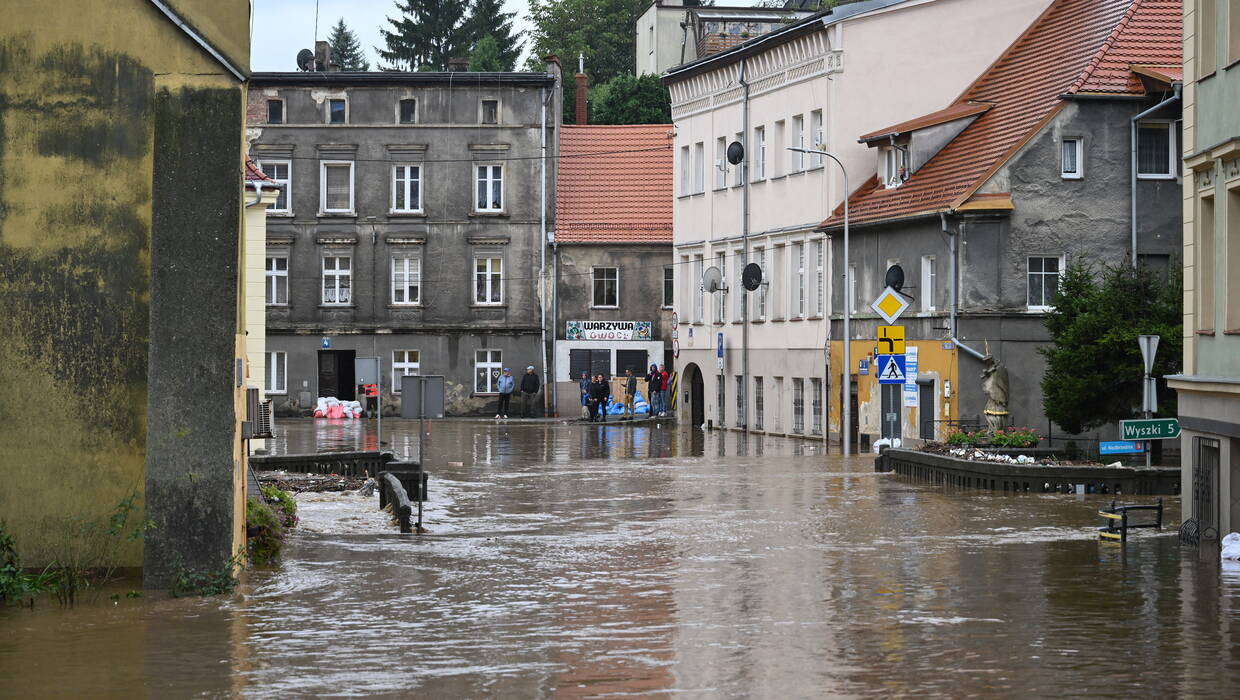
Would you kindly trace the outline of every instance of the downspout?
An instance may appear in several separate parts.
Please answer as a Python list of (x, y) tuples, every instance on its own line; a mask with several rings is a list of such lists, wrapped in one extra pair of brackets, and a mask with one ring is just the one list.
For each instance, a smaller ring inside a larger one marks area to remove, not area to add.
[(550, 415), (549, 407), (554, 405), (555, 381), (548, 381), (548, 355), (547, 351), (546, 294), (547, 285), (546, 272), (546, 251), (548, 240), (546, 208), (547, 208), (547, 104), (548, 94), (545, 86), (541, 90), (542, 106), (541, 112), (540, 207), (540, 233), (539, 300), (540, 312), (542, 375), (544, 385), (548, 388), (544, 389), (544, 416)]
[(255, 187), (256, 193), (256, 197), (254, 201), (245, 203), (245, 208), (249, 208), (257, 205), (261, 202), (262, 196), (262, 182), (257, 180), (250, 183)]
[[(742, 246), (742, 271), (749, 263), (750, 201), (750, 177), (747, 166), (749, 155), (747, 146), (750, 127), (750, 84), (746, 81), (747, 59), (742, 58), (738, 82), (743, 88), (742, 130), (741, 145), (745, 156), (740, 164), (743, 181)], [(741, 404), (740, 422), (745, 433), (749, 431), (748, 411), (750, 388), (749, 349), (749, 310), (750, 304), (749, 293), (742, 284), (738, 284), (738, 293), (743, 295), (741, 315), (742, 327), (742, 373), (745, 396)], [(738, 283), (742, 275), (737, 275)]]
[(1167, 106), (1180, 100), (1182, 86), (1178, 84), (1173, 84), (1173, 95), (1152, 107), (1132, 117), (1130, 121), (1130, 211), (1131, 233), (1131, 263), (1134, 270), (1137, 265), (1137, 215), (1138, 147), (1137, 130), (1139, 121)]
[(947, 216), (945, 212), (940, 212), (941, 226), (942, 232), (948, 236), (950, 248), (949, 321), (949, 333), (950, 339), (953, 344), (979, 360), (984, 360), (986, 356), (960, 341), (957, 336), (958, 288), (958, 258), (959, 254), (958, 233), (952, 232), (947, 225)]

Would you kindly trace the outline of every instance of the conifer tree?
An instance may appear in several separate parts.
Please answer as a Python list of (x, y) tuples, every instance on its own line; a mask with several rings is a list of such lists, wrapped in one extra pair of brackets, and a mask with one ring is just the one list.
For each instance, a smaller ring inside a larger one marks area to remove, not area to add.
[(333, 63), (338, 64), (343, 71), (370, 71), (370, 65), (361, 48), (356, 36), (347, 26), (342, 17), (334, 26), (328, 39)]
[[(488, 35), (495, 43), (500, 68), (493, 70), (512, 71), (522, 51), (522, 44), (513, 33), (512, 23), (516, 12), (503, 12), (503, 0), (473, 0), (468, 21), (469, 30), (475, 49)], [(471, 53), (471, 70), (475, 70), (472, 65), (472, 50)]]
[(401, 70), (447, 70), (449, 58), (467, 56), (474, 42), (467, 20), (465, 3), (449, 0), (396, 0), (395, 5), (401, 15), (397, 18), (387, 17), (392, 29), (379, 30), (387, 48), (376, 48), (377, 54), (388, 64), (382, 68)]

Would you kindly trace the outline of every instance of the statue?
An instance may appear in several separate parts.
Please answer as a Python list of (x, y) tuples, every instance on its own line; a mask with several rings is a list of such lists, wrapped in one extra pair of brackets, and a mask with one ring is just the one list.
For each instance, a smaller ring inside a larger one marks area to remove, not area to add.
[(984, 368), (981, 374), (983, 391), (987, 397), (987, 402), (984, 410), (987, 426), (992, 432), (1006, 427), (1008, 412), (1009, 381), (1007, 368), (989, 352), (988, 342), (986, 348), (986, 354), (983, 360)]

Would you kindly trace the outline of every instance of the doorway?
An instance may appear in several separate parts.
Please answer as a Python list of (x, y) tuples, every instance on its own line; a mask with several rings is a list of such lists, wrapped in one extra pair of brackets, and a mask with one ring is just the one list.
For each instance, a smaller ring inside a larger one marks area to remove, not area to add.
[(355, 350), (319, 350), (318, 355), (318, 396), (323, 397), (333, 396), (341, 400), (354, 400), (356, 396), (355, 375)]
[(696, 428), (701, 426), (705, 423), (704, 384), (702, 374), (697, 365), (692, 363), (686, 366), (683, 376), (687, 377), (689, 383), (688, 402), (692, 426)]
[(918, 380), (918, 414), (920, 425), (920, 438), (924, 440), (935, 440), (935, 428), (937, 417), (935, 395), (935, 385), (934, 380)]

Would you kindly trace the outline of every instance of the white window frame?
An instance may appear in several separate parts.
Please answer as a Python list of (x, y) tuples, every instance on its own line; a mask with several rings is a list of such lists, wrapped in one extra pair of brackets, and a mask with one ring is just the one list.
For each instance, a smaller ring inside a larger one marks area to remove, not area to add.
[[(401, 97), (396, 100), (394, 117), (396, 124), (405, 125), (418, 124), (418, 99), (413, 97)], [(406, 101), (412, 101), (414, 106), (413, 113), (413, 117), (412, 121), (406, 122), (401, 120), (401, 105)]]
[[(747, 168), (748, 147), (745, 148), (746, 155), (746, 159), (734, 167), (733, 187), (738, 187), (743, 186), (746, 177), (745, 172)], [(739, 132), (735, 134), (735, 141), (745, 146), (744, 141), (744, 134)], [(725, 156), (726, 158), (726, 149)]]
[[(823, 109), (817, 109), (811, 111), (810, 125), (812, 142), (810, 147), (815, 150), (825, 150), (823, 142), (824, 142)], [(819, 168), (824, 166), (824, 156), (815, 152), (810, 158), (811, 168)]]
[(806, 277), (805, 254), (805, 241), (793, 243), (795, 247), (795, 257), (791, 256), (790, 262), (793, 266), (793, 275), (797, 284), (791, 290), (789, 318), (806, 318)]
[(879, 149), (880, 155), (880, 167), (883, 179), (883, 186), (888, 189), (899, 187), (904, 181), (900, 176), (899, 169), (903, 165), (904, 155), (903, 150), (894, 146), (884, 146)]
[[(782, 148), (784, 139), (786, 136), (786, 124), (784, 120), (777, 120), (774, 124), (773, 141), (777, 149)], [(787, 174), (782, 166), (783, 161), (779, 156), (778, 150), (772, 161), (772, 177), (777, 178)]]
[[(267, 97), (266, 99), (267, 113), (265, 123), (270, 124), (279, 124), (283, 125), (288, 123), (288, 117), (286, 100), (282, 98)], [(277, 122), (270, 122), (270, 115), (271, 103), (278, 102), (280, 105), (281, 117), (281, 121)]]
[[(1052, 310), (1055, 306), (1048, 304), (1038, 305), (1028, 304), (1029, 298), (1029, 279), (1031, 275), (1036, 274), (1031, 271), (1030, 264), (1031, 260), (1036, 259), (1042, 260), (1049, 259), (1054, 259), (1058, 261), (1058, 266), (1056, 274), (1056, 286), (1061, 285), (1064, 272), (1065, 259), (1065, 255), (1028, 255), (1026, 258), (1026, 292), (1025, 297), (1027, 310), (1033, 312), (1044, 312)], [(1046, 276), (1046, 272), (1037, 273), (1042, 276)]]
[[(324, 124), (332, 125), (350, 124), (349, 114), (350, 110), (349, 100), (345, 97), (329, 97), (324, 100)], [(336, 123), (331, 121), (331, 106), (333, 102), (338, 100), (343, 101), (345, 107), (344, 111), (345, 115), (343, 123)]]
[(716, 160), (714, 190), (721, 190), (727, 188), (727, 168), (728, 164), (726, 156), (727, 144), (726, 137), (718, 137), (716, 140)]
[(695, 303), (693, 317), (693, 323), (703, 323), (705, 307), (704, 304), (704, 291), (701, 282), (704, 271), (705, 263), (704, 255), (700, 253), (693, 256), (694, 274), (690, 281), (696, 288)]
[(681, 196), (687, 196), (692, 194), (691, 187), (691, 178), (692, 164), (689, 145), (681, 146), (680, 153), (680, 190)]
[[(715, 312), (714, 322), (718, 324), (727, 323), (727, 291), (721, 290), (714, 292)], [(727, 268), (727, 257), (725, 252), (720, 251), (716, 253), (716, 265), (720, 272), (725, 287), (728, 279)]]
[(816, 316), (821, 317), (825, 315), (826, 308), (825, 301), (826, 290), (825, 285), (825, 270), (824, 265), (825, 255), (826, 239), (820, 239), (816, 241), (815, 260), (815, 304)]
[(743, 288), (741, 281), (744, 266), (743, 259), (743, 251), (735, 248), (731, 253), (731, 258), (734, 262), (732, 267), (734, 278), (729, 284), (729, 291), (735, 290), (734, 299), (734, 314), (733, 322), (739, 323), (746, 318), (746, 306), (748, 295)]
[(765, 125), (754, 127), (756, 154), (757, 155), (754, 181), (766, 180), (766, 171), (767, 149), (765, 135)]
[[(660, 308), (669, 309), (674, 307), (675, 297), (675, 285), (676, 281), (675, 266), (670, 265), (664, 267), (663, 285), (662, 294), (662, 304)], [(669, 282), (671, 283), (671, 297), (668, 296)], [(671, 274), (669, 280), (669, 272)]]
[[(504, 262), (503, 257), (497, 254), (485, 253), (474, 254), (472, 259), (473, 273), (471, 277), (472, 297), (474, 306), (499, 306), (504, 304), (504, 282), (503, 278)], [(478, 285), (480, 275), (484, 283), (484, 298), (479, 300)], [(498, 301), (491, 300), (498, 287)], [(478, 268), (483, 261), (488, 261), (484, 270)], [(491, 263), (498, 263), (497, 267)]]
[[(355, 214), (355, 165), (353, 160), (322, 160), (320, 164), (320, 214)], [(347, 209), (327, 209), (327, 173), (328, 167), (348, 166), (349, 172), (349, 204)]]
[[(270, 350), (265, 352), (265, 362), (264, 395), (278, 394), (282, 395), (287, 394), (287, 352)], [(273, 370), (277, 371), (273, 375)]]
[(705, 159), (704, 142), (700, 141), (694, 144), (693, 151), (694, 155), (693, 190), (693, 194), (699, 194), (705, 192)]
[[(496, 126), (502, 123), (502, 101), (497, 97), (482, 97), (479, 100), (478, 124), (488, 126)], [(494, 122), (485, 122), (486, 110), (485, 106), (487, 102), (495, 102), (495, 107), (496, 117)]]
[[(421, 163), (406, 162), (393, 164), (392, 168), (390, 213), (399, 214), (422, 213), (424, 200), (422, 194), (423, 168)], [(406, 208), (397, 208), (397, 196), (398, 192), (404, 193), (405, 197)], [(415, 209), (407, 206), (415, 192), (418, 205)], [(410, 169), (416, 169), (416, 178), (409, 176)], [(403, 181), (400, 177), (402, 168), (406, 176)]]
[(762, 271), (762, 281), (757, 290), (757, 299), (756, 320), (765, 321), (767, 309), (767, 291), (769, 283), (767, 279), (766, 256), (766, 247), (757, 247), (755, 250), (755, 260)]
[[(591, 308), (616, 309), (620, 308), (620, 284), (619, 267), (613, 266), (599, 266), (591, 268), (591, 278), (592, 282), (591, 295)], [(597, 304), (598, 287), (600, 283), (605, 285), (609, 281), (614, 283), (614, 290), (615, 304)], [(612, 271), (614, 276), (610, 281), (606, 277), (606, 271)], [(600, 277), (601, 272), (604, 276)]]
[(391, 392), (398, 395), (401, 391), (401, 384), (399, 378), (403, 376), (420, 376), (420, 350), (414, 349), (393, 350), (392, 354), (391, 377), (392, 381)]
[[(1060, 143), (1060, 150), (1061, 178), (1066, 179), (1083, 179), (1083, 139), (1079, 137), (1068, 137), (1062, 139)], [(1075, 161), (1075, 170), (1071, 171), (1067, 170), (1065, 166), (1065, 155), (1069, 147), (1073, 149)]]
[(1138, 134), (1138, 154), (1140, 149), (1140, 132), (1142, 128), (1165, 127), (1168, 133), (1168, 173), (1140, 173), (1140, 159), (1138, 155), (1138, 179), (1147, 180), (1176, 179), (1178, 175), (1178, 162), (1179, 158), (1176, 129), (1174, 121), (1168, 120), (1149, 119), (1137, 122)]
[[(352, 305), (353, 277), (353, 256), (347, 252), (324, 251), (320, 257), (321, 267), (320, 303), (324, 306), (341, 306), (346, 307)], [(348, 299), (344, 301), (339, 301), (340, 291), (343, 287), (339, 284), (341, 279), (348, 279)], [(334, 279), (333, 290), (336, 301), (327, 301), (327, 282), (329, 277)], [(341, 269), (338, 262), (334, 263), (334, 268), (328, 269), (328, 259), (337, 261), (341, 259), (348, 260), (348, 269)]]
[(937, 261), (936, 256), (930, 255), (921, 256), (921, 287), (920, 291), (922, 311), (931, 312), (936, 310), (935, 300), (937, 291)]
[[(497, 382), (503, 366), (502, 351), (497, 349), (480, 349), (475, 351), (473, 390), (474, 395), (490, 395), (497, 394)], [(478, 381), (478, 371), (485, 368), (487, 381), (484, 390), (479, 390)]]
[[(505, 211), (506, 195), (504, 188), (504, 181), (506, 177), (506, 169), (503, 163), (493, 162), (483, 163), (473, 163), (473, 188), (471, 194), (473, 198), (474, 211), (481, 213), (495, 213)], [(486, 207), (478, 208), (477, 191), (479, 183), (485, 181), (487, 184), (487, 190)], [(492, 206), (492, 200), (491, 196), (495, 182), (499, 184), (500, 199), (498, 208)], [(500, 175), (497, 181), (494, 177), (494, 169), (498, 166)], [(479, 168), (486, 168), (485, 176), (480, 176)]]
[[(289, 305), (289, 257), (286, 253), (276, 254), (268, 254), (265, 259), (265, 289), (266, 305), (284, 307)], [(276, 293), (279, 281), (282, 280), (284, 295), (284, 302), (274, 301), (279, 297)], [(283, 270), (273, 269), (272, 263), (273, 259), (283, 261)]]
[[(422, 260), (420, 255), (397, 252), (391, 257), (390, 272), (391, 295), (390, 293), (391, 304), (397, 306), (420, 306), (422, 302)], [(416, 300), (409, 300), (408, 285), (411, 276), (416, 282)], [(404, 300), (397, 299), (398, 292), (403, 292)], [(402, 283), (398, 285), (398, 277)]]
[[(292, 214), (292, 190), (291, 185), (293, 168), (291, 160), (283, 159), (263, 159), (255, 162), (260, 171), (279, 184), (284, 186), (281, 194), (284, 198), (284, 208), (279, 207), (279, 196), (276, 203), (267, 208), (267, 214), (286, 216)], [(277, 177), (267, 170), (268, 166), (284, 166), (287, 175), (283, 178)]]
[[(803, 113), (794, 116), (792, 120), (793, 126), (790, 137), (790, 145), (795, 148), (805, 148), (805, 121)], [(800, 172), (805, 170), (805, 153), (801, 151), (789, 151), (790, 160), (789, 162), (790, 172)]]

